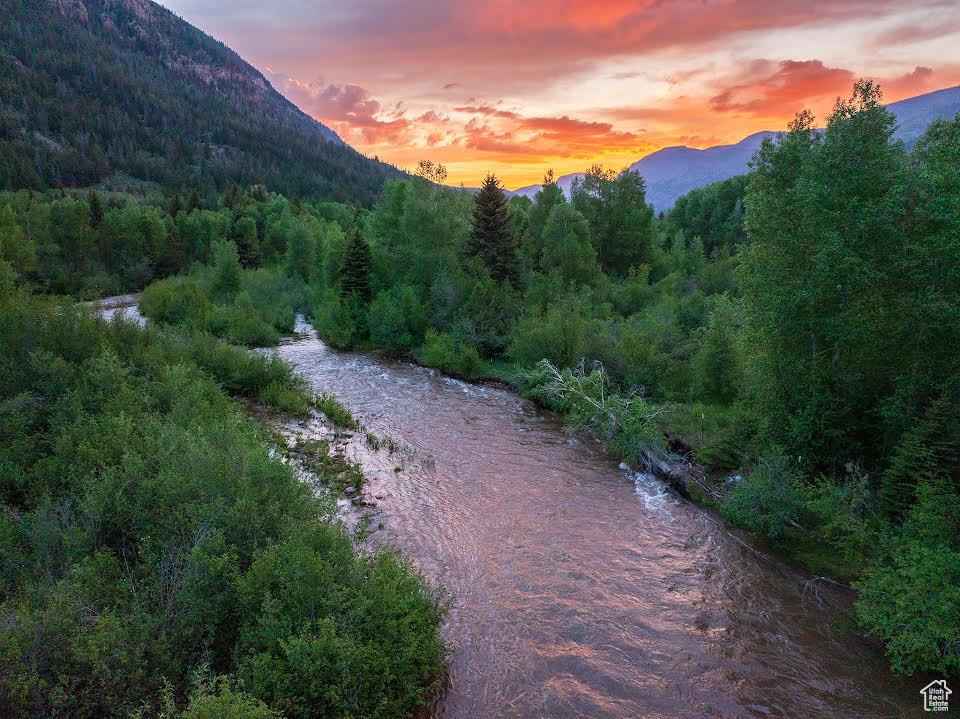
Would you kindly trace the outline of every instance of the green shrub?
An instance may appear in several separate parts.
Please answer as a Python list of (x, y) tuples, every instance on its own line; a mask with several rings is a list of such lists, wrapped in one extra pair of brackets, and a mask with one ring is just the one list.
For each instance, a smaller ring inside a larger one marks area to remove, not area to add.
[(371, 305), (369, 312), (370, 339), (375, 346), (383, 350), (390, 356), (399, 356), (411, 350), (422, 343), (428, 324), (428, 308), (420, 299), (413, 288), (407, 285), (396, 285), (388, 291), (379, 293)]
[(894, 668), (909, 674), (930, 669), (948, 677), (960, 672), (960, 518), (960, 497), (944, 483), (925, 483), (918, 485), (916, 502), (902, 527), (890, 530), (877, 555), (868, 565), (865, 576), (857, 585), (860, 595), (855, 607), (858, 620), (867, 631), (885, 642)]
[(150, 285), (142, 293), (139, 302), (139, 309), (148, 318), (156, 322), (174, 325), (195, 323), (209, 311), (211, 304), (200, 278), (195, 276), (165, 278)]
[(803, 499), (800, 488), (800, 475), (791, 461), (780, 455), (763, 458), (756, 470), (746, 479), (738, 483), (723, 499), (721, 509), (725, 517), (732, 522), (765, 536), (774, 541), (781, 541), (788, 526), (796, 525), (803, 511)]
[(444, 373), (469, 379), (474, 379), (482, 373), (483, 363), (476, 349), (471, 346), (457, 340), (453, 336), (443, 333), (438, 333), (431, 329), (427, 331), (424, 345), (416, 351), (416, 356), (419, 362), (425, 366), (440, 370)]
[(179, 716), (170, 711), (170, 719), (280, 719), (281, 715), (268, 707), (261, 701), (231, 687), (226, 677), (220, 677), (216, 681), (204, 684), (192, 693), (187, 708)]
[(248, 691), (291, 719), (311, 719), (315, 717), (409, 717), (437, 686), (445, 652), (435, 632), (442, 615), (424, 582), (388, 553), (359, 562), (344, 532), (319, 524), (260, 552), (237, 584), (242, 606), (239, 613), (238, 673)]
[(366, 314), (359, 300), (355, 296), (341, 297), (334, 289), (326, 289), (311, 301), (311, 322), (321, 338), (338, 349), (350, 349), (356, 347), (368, 334)]
[[(1, 716), (94, 716), (109, 719), (155, 716), (244, 719), (327, 716), (408, 717), (422, 707), (440, 675), (444, 653), (438, 630), (442, 612), (422, 578), (391, 555), (356, 551), (343, 528), (324, 523), (326, 506), (265, 443), (262, 432), (218, 386), (231, 384), (289, 406), (299, 385), (280, 360), (252, 354), (210, 336), (118, 321), (107, 324), (67, 305), (42, 307), (28, 298), (13, 297), (0, 302), (0, 398), (0, 452), (0, 710)], [(195, 676), (212, 666), (226, 678), (200, 686), (179, 713)]]
[(359, 426), (356, 420), (347, 408), (342, 405), (333, 394), (324, 393), (316, 395), (313, 400), (313, 406), (329, 418), (336, 425), (352, 430), (356, 430)]
[(202, 318), (202, 328), (210, 333), (234, 343), (253, 347), (276, 346), (280, 340), (280, 334), (274, 327), (263, 320), (249, 295), (240, 292), (233, 305), (216, 305), (211, 307)]
[(308, 416), (310, 404), (309, 399), (304, 392), (289, 387), (278, 381), (273, 381), (260, 391), (259, 399), (265, 404), (279, 410), (303, 417)]
[(243, 291), (250, 297), (260, 316), (266, 323), (285, 334), (293, 333), (296, 312), (305, 312), (307, 308), (306, 286), (300, 281), (287, 277), (277, 270), (267, 269), (245, 271), (242, 278)]

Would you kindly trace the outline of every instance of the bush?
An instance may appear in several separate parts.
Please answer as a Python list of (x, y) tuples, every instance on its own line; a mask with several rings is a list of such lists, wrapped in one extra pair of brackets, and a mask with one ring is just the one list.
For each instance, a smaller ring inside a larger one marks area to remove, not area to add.
[[(261, 701), (231, 687), (226, 677), (220, 677), (214, 682), (202, 684), (191, 696), (189, 704), (178, 719), (280, 719), (281, 715), (268, 707)], [(169, 712), (171, 719), (177, 719), (175, 712)]]
[(253, 347), (277, 346), (280, 340), (280, 334), (275, 328), (263, 320), (249, 295), (240, 292), (233, 305), (216, 305), (211, 307), (203, 317), (201, 323), (202, 329), (236, 344)]
[(370, 339), (375, 346), (385, 351), (388, 355), (396, 357), (408, 352), (422, 343), (428, 324), (428, 308), (420, 299), (414, 289), (407, 285), (396, 285), (388, 291), (379, 293), (370, 307), (369, 316)]
[(857, 584), (860, 595), (855, 607), (858, 620), (867, 631), (885, 642), (895, 670), (910, 674), (930, 668), (943, 675), (956, 675), (960, 670), (960, 516), (960, 497), (945, 484), (925, 483), (918, 486), (916, 502), (903, 526), (889, 532), (877, 557), (868, 564), (864, 579)]
[(265, 405), (302, 417), (309, 416), (309, 400), (303, 392), (288, 387), (278, 381), (273, 381), (261, 390), (259, 398)]
[(334, 395), (323, 393), (315, 396), (313, 400), (313, 406), (321, 412), (337, 425), (352, 430), (356, 430), (359, 426), (357, 421), (346, 407), (340, 403)]
[(346, 534), (329, 526), (317, 525), (259, 553), (237, 585), (241, 600), (238, 650), (239, 674), (249, 691), (291, 719), (318, 717), (409, 717), (437, 686), (445, 653), (435, 631), (442, 615), (424, 582), (388, 553), (358, 563)]
[[(325, 505), (265, 443), (260, 429), (224, 394), (212, 375), (288, 405), (299, 385), (282, 362), (240, 350), (205, 334), (190, 334), (118, 321), (107, 324), (67, 305), (46, 308), (17, 296), (0, 302), (0, 397), (14, 398), (0, 402), (0, 676), (0, 716), (89, 716), (123, 719), (136, 715), (267, 719), (282, 711), (286, 717), (340, 716), (409, 717), (424, 704), (442, 670), (441, 611), (421, 577), (392, 555), (357, 551), (343, 528), (324, 523)], [(226, 677), (196, 689), (182, 715), (178, 704), (209, 665)]]
[(552, 304), (545, 311), (536, 310), (525, 315), (517, 324), (513, 332), (507, 353), (511, 360), (526, 365), (532, 365), (544, 358), (558, 367), (573, 367), (588, 354), (587, 339), (590, 321), (584, 313), (582, 304), (569, 297), (563, 304)]
[(259, 269), (243, 273), (243, 291), (250, 297), (260, 316), (266, 323), (285, 334), (293, 333), (296, 313), (306, 311), (307, 307), (306, 286), (301, 282), (287, 277), (278, 271), (267, 269)]
[(194, 324), (208, 312), (212, 305), (199, 276), (167, 278), (151, 284), (142, 293), (138, 304), (141, 312), (148, 318), (156, 322), (173, 325)]
[(366, 314), (359, 300), (355, 296), (341, 297), (334, 289), (327, 289), (311, 301), (311, 321), (318, 334), (322, 339), (338, 349), (350, 349), (356, 347), (368, 334)]
[(762, 459), (756, 470), (746, 479), (740, 482), (724, 497), (721, 507), (724, 516), (730, 521), (765, 536), (774, 541), (782, 540), (786, 527), (797, 524), (803, 510), (803, 500), (800, 488), (801, 477), (791, 461), (780, 454)]
[(437, 369), (447, 374), (462, 377), (469, 380), (477, 377), (482, 373), (483, 363), (476, 349), (471, 346), (457, 340), (449, 334), (438, 333), (431, 329), (427, 331), (425, 343), (416, 353), (418, 361), (425, 366)]

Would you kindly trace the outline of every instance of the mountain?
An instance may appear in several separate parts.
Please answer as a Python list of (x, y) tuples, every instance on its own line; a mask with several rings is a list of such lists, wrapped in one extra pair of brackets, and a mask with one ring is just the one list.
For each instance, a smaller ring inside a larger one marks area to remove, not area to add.
[(199, 187), (209, 195), (234, 182), (241, 185), (260, 183), (273, 190), (296, 196), (367, 202), (377, 195), (385, 178), (400, 171), (352, 150), (331, 130), (305, 114), (276, 91), (263, 75), (231, 50), (151, 0), (1, 0), (0, 5), (0, 189), (88, 186), (108, 181), (127, 182), (132, 178), (170, 188)]
[[(766, 138), (776, 139), (777, 132), (764, 131), (750, 135), (736, 144), (711, 147), (702, 150), (681, 146), (665, 148), (651, 154), (632, 164), (629, 168), (639, 172), (646, 179), (648, 200), (658, 213), (669, 210), (679, 197), (694, 189), (747, 172), (750, 159)], [(930, 93), (886, 105), (898, 120), (895, 136), (910, 148), (934, 120), (954, 116), (960, 111), (960, 86)], [(558, 178), (557, 183), (569, 197), (571, 184), (584, 173), (575, 173)], [(533, 197), (541, 186), (532, 184), (509, 193)]]

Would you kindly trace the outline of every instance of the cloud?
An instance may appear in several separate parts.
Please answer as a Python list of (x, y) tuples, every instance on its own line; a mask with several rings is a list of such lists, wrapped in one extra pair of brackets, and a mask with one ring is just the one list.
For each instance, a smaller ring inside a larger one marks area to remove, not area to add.
[(409, 135), (411, 124), (400, 106), (396, 106), (391, 110), (384, 110), (382, 104), (366, 89), (356, 85), (344, 84), (307, 83), (282, 74), (270, 73), (270, 79), (281, 91), (304, 111), (322, 122), (329, 125), (348, 141), (370, 144), (404, 141)]
[(538, 0), (465, 3), (458, 0), (419, 0), (413, 4), (386, 0), (353, 0), (349, 3), (320, 3), (301, 0), (240, 0), (226, 9), (220, 0), (161, 0), (185, 11), (189, 19), (228, 43), (258, 66), (275, 68), (267, 74), (282, 93), (362, 151), (410, 167), (424, 156), (450, 164), (451, 177), (473, 183), (488, 169), (538, 179), (547, 165), (565, 173), (600, 159), (614, 165), (671, 144), (703, 146), (736, 141), (757, 130), (783, 128), (796, 111), (808, 107), (823, 118), (837, 96), (848, 96), (854, 78), (875, 70), (889, 102), (960, 81), (960, 67), (943, 63), (950, 33), (960, 33), (960, 16), (947, 0), (827, 0), (775, 3), (765, 0)]
[(932, 40), (956, 33), (960, 30), (960, 17), (941, 17), (935, 22), (927, 22), (921, 23), (913, 22), (900, 24), (877, 35), (873, 42), (874, 46), (883, 49), (893, 46)]
[(828, 67), (818, 60), (795, 61), (786, 59), (775, 64), (765, 60), (756, 60), (745, 69), (740, 80), (709, 99), (711, 109), (718, 112), (734, 112), (767, 116), (795, 111), (812, 99), (843, 94), (847, 92), (855, 78), (852, 72), (845, 69)]

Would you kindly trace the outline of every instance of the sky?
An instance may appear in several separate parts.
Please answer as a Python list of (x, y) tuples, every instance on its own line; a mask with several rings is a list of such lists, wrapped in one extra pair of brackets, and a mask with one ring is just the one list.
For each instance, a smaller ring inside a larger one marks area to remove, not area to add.
[(476, 187), (488, 172), (495, 172), (509, 189), (538, 182), (549, 168), (559, 175), (583, 170), (596, 162), (617, 170), (660, 148), (681, 144), (699, 148), (735, 142), (759, 130), (781, 130), (798, 111), (810, 108), (823, 123), (838, 96), (848, 96), (855, 78), (876, 78), (889, 102), (960, 84), (960, 4), (955, 0), (793, 0), (787, 4), (770, 0), (565, 0), (510, 2), (503, 0), (160, 0), (171, 10), (234, 49), (264, 74), (280, 92), (362, 152), (410, 170), (423, 158), (446, 165), (451, 183)]

